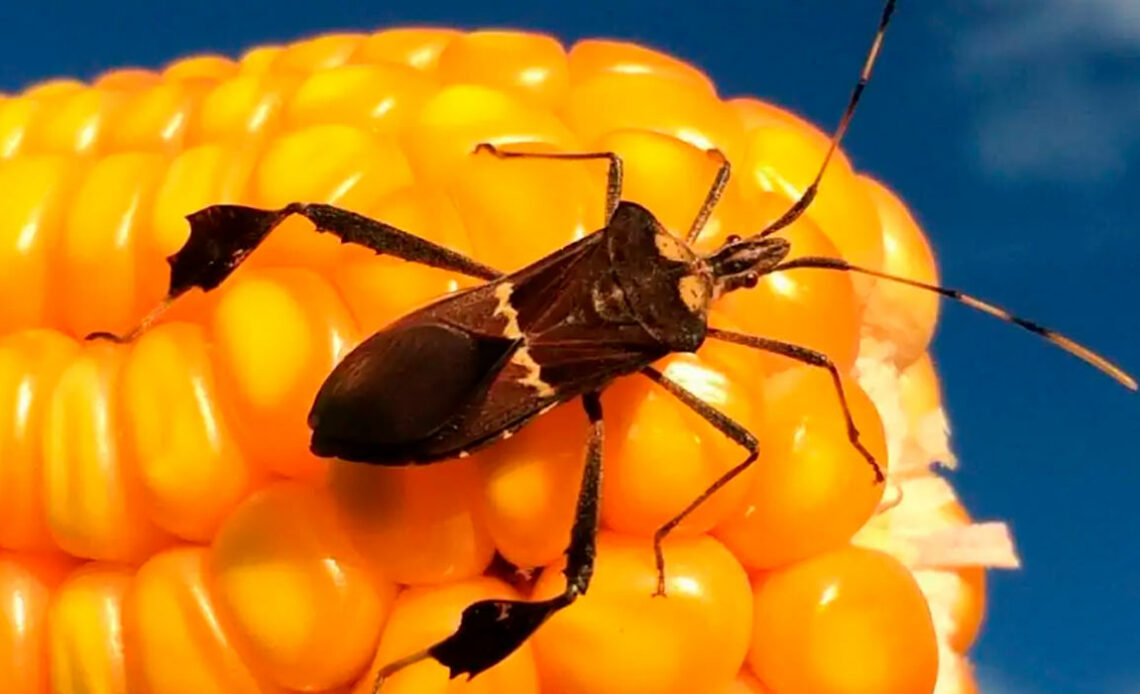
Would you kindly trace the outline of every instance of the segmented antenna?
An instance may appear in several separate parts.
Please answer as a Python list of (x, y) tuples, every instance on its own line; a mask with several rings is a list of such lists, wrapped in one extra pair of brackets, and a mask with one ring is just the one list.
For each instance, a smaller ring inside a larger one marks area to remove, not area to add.
[(852, 265), (846, 261), (835, 258), (809, 256), (791, 260), (778, 265), (773, 272), (799, 268), (817, 268), (853, 272), (907, 285), (942, 295), (1036, 334), (1100, 370), (1134, 392), (1138, 389), (1137, 381), (1122, 369), (1098, 354), (1069, 338), (1053, 330), (1015, 315), (1003, 308), (955, 289), (947, 288)]
[(800, 217), (816, 197), (823, 176), (848, 129), (861, 97), (870, 80), (874, 66), (880, 53), (887, 29), (895, 8), (896, 0), (886, 0), (876, 34), (867, 55), (858, 80), (854, 87), (843, 116), (831, 138), (828, 150), (814, 179), (798, 200), (780, 217), (758, 234), (758, 238), (764, 238), (786, 227)]

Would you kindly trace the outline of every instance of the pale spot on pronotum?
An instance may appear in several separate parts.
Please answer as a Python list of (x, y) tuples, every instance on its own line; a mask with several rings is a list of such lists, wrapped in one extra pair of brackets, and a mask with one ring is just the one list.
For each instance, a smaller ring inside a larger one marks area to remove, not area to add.
[(507, 324), (503, 330), (503, 335), (508, 338), (519, 339), (523, 336), (518, 320), (518, 313), (510, 301), (514, 286), (511, 282), (504, 282), (495, 287), (494, 294), (498, 303), (492, 315), (501, 316), (507, 320)]
[(709, 305), (709, 296), (708, 287), (701, 277), (694, 275), (685, 275), (678, 281), (678, 293), (686, 306), (692, 313), (703, 314)]
[(668, 234), (662, 233), (658, 233), (655, 237), (655, 243), (658, 251), (662, 257), (673, 261), (687, 263), (692, 260), (692, 255), (680, 240)]

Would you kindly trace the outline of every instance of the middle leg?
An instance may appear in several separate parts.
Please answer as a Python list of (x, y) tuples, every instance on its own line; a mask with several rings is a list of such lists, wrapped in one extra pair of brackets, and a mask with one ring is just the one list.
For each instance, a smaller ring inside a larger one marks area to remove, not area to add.
[(605, 222), (608, 224), (621, 199), (623, 180), (623, 161), (619, 155), (611, 151), (597, 152), (557, 152), (553, 153), (504, 150), (490, 143), (483, 142), (476, 146), (474, 153), (486, 152), (500, 159), (519, 158), (580, 161), (584, 160), (608, 159), (607, 188), (605, 207)]
[(723, 474), (681, 511), (657, 530), (654, 535), (654, 549), (657, 574), (657, 585), (654, 596), (665, 596), (665, 565), (662, 544), (667, 535), (700, 505), (753, 464), (758, 457), (758, 442), (755, 436), (745, 428), (654, 368), (646, 367), (640, 372), (650, 378), (732, 440), (748, 451), (747, 458)]

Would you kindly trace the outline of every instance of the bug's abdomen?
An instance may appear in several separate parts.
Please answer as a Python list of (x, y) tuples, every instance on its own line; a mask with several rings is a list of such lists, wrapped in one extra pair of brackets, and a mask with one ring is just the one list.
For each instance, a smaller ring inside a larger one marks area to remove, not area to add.
[(442, 322), (402, 323), (375, 334), (347, 355), (329, 375), (316, 397), (307, 421), (313, 432), (311, 450), (318, 455), (358, 462), (399, 464), (418, 461), (417, 446), (450, 427), (485, 396), (495, 377), (520, 346), (520, 341), (496, 336), (474, 335)]

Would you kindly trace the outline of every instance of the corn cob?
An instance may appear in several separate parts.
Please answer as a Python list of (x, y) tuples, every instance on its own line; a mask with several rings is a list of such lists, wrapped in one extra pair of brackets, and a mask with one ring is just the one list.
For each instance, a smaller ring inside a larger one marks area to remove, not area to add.
[[(313, 394), (333, 364), (361, 339), (413, 306), (468, 284), (460, 278), (341, 246), (291, 219), (218, 292), (186, 296), (160, 325), (129, 347), (80, 341), (89, 330), (125, 330), (163, 296), (168, 256), (186, 240), (185, 214), (221, 201), (273, 207), (297, 200), (332, 202), (461, 250), (503, 270), (512, 270), (602, 225), (604, 172), (592, 165), (470, 157), (479, 141), (561, 151), (614, 150), (626, 160), (625, 198), (647, 205), (670, 230), (684, 230), (716, 171), (704, 150), (714, 146), (728, 155), (736, 173), (700, 244), (706, 248), (763, 225), (784, 210), (812, 177), (828, 142), (824, 133), (786, 111), (754, 99), (720, 99), (709, 77), (675, 58), (630, 44), (587, 39), (566, 50), (551, 37), (524, 33), (397, 29), (371, 34), (338, 34), (253, 50), (238, 60), (199, 55), (158, 70), (114, 70), (88, 84), (57, 79), (0, 101), (0, 419), (0, 692), (368, 692), (374, 670), (451, 632), (464, 605), (485, 597), (532, 591), (488, 574), (494, 552), (520, 567), (550, 567), (532, 588), (536, 596), (559, 589), (557, 567), (570, 525), (585, 421), (575, 407), (556, 410), (515, 437), (471, 458), (420, 469), (380, 469), (323, 461), (307, 453), (305, 415)], [(984, 614), (984, 567), (1016, 564), (1004, 525), (973, 524), (931, 462), (951, 462), (935, 372), (926, 351), (938, 316), (933, 297), (835, 273), (776, 274), (718, 304), (713, 322), (811, 346), (829, 354), (844, 371), (856, 421), (874, 455), (890, 464), (887, 486), (872, 486), (862, 459), (850, 447), (827, 375), (721, 343), (666, 360), (665, 372), (759, 434), (762, 461), (689, 518), (666, 547), (671, 597), (652, 601), (651, 532), (739, 459), (739, 451), (691, 413), (642, 382), (619, 382), (605, 394), (609, 437), (598, 567), (590, 594), (552, 620), (518, 653), (471, 682), (453, 682), (434, 662), (416, 664), (386, 684), (382, 692), (723, 692), (899, 694), (975, 692), (966, 657)], [(787, 232), (797, 255), (829, 255), (929, 282), (938, 279), (929, 246), (901, 200), (839, 156), (827, 171), (819, 198)]]

